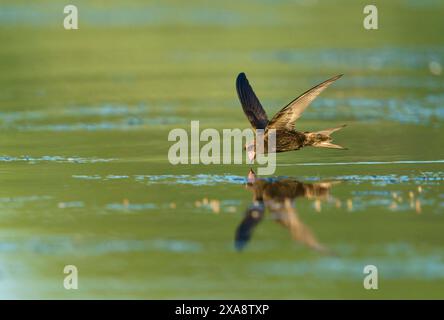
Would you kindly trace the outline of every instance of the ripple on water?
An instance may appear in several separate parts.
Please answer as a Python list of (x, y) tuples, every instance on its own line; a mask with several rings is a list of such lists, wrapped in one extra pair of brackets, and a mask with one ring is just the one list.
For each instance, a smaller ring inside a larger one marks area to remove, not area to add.
[(440, 121), (444, 120), (444, 99), (442, 95), (430, 95), (422, 98), (405, 98), (401, 99), (395, 98), (376, 98), (358, 97), (336, 98), (320, 98), (314, 101), (311, 107), (307, 111), (304, 117), (308, 119), (354, 119), (367, 122), (372, 121), (385, 121), (387, 120), (400, 123), (410, 124), (425, 125), (433, 122), (438, 126)]
[[(169, 114), (152, 116), (148, 116), (141, 113), (143, 111), (135, 111), (123, 106), (119, 107), (102, 106), (98, 107), (91, 106), (73, 109), (69, 108), (67, 112), (55, 115), (49, 112), (6, 112), (0, 113), (0, 126), (8, 130), (12, 129), (23, 131), (54, 131), (58, 132), (85, 131), (134, 130), (156, 125), (184, 124), (188, 121), (184, 118)], [(347, 120), (356, 120), (365, 122), (384, 121), (390, 121), (404, 124), (425, 125), (432, 124), (438, 128), (444, 119), (444, 94), (432, 94), (421, 97), (410, 97), (398, 98), (394, 97), (384, 98), (376, 98), (362, 97), (330, 98), (320, 97), (314, 101), (304, 114), (304, 119), (311, 119), (334, 120), (338, 119)], [(83, 116), (87, 117), (96, 116), (103, 118), (113, 116), (113, 120), (103, 120), (95, 122), (74, 122), (63, 120), (66, 115), (79, 117)], [(57, 116), (57, 120), (51, 120), (51, 124), (40, 123), (42, 119)], [(231, 102), (227, 102), (228, 106), (233, 106)], [(202, 108), (204, 103), (199, 103)]]
[(311, 275), (317, 277), (338, 279), (339, 278), (348, 279), (352, 278), (357, 279), (362, 279), (364, 266), (369, 265), (376, 265), (379, 272), (383, 273), (385, 279), (444, 279), (444, 262), (439, 256), (420, 256), (412, 258), (408, 258), (401, 260), (394, 260), (382, 258), (370, 258), (359, 260), (346, 260), (339, 258), (322, 258), (313, 262), (281, 262), (265, 263), (251, 266), (251, 270), (261, 274), (266, 274), (276, 276), (306, 276)]
[[(444, 179), (444, 172), (440, 171), (435, 172), (423, 172), (420, 174), (400, 175), (396, 174), (378, 175), (342, 175), (330, 177), (328, 178), (333, 180), (345, 181), (357, 184), (366, 183), (370, 182), (374, 185), (385, 186), (385, 185), (394, 184), (411, 183), (425, 185), (433, 185), (440, 184)], [(306, 176), (304, 180), (313, 181), (317, 181), (329, 179), (326, 177), (321, 178), (317, 176)]]
[(106, 121), (91, 123), (72, 123), (50, 124), (40, 125), (36, 124), (22, 125), (16, 125), (15, 128), (21, 131), (93, 131), (122, 130), (139, 129), (143, 127), (147, 127), (153, 125), (163, 125), (183, 123), (184, 119), (177, 117), (170, 116), (166, 117), (137, 118), (130, 118), (114, 122)]
[[(353, 258), (351, 255), (359, 249), (356, 247), (352, 247), (348, 244), (337, 246), (340, 250), (344, 251), (343, 256), (337, 257), (325, 257), (312, 261), (278, 261), (261, 263), (252, 265), (250, 270), (257, 273), (283, 277), (292, 276), (312, 276), (324, 278), (362, 279), (363, 275), (363, 268), (367, 265), (376, 265), (380, 273), (383, 274), (385, 279), (444, 279), (444, 262), (442, 253), (438, 250), (433, 250), (427, 253), (422, 252), (416, 248), (406, 243), (389, 243), (382, 246), (366, 248), (369, 251), (366, 258)], [(342, 246), (347, 250), (341, 250)]]
[(60, 202), (57, 204), (58, 208), (62, 209), (73, 208), (83, 208), (85, 205), (83, 201), (70, 201), (68, 202)]
[(67, 108), (64, 112), (64, 114), (79, 117), (87, 116), (85, 117), (94, 116), (108, 117), (119, 116), (134, 116), (148, 113), (150, 109), (147, 105), (143, 103), (133, 106), (126, 105), (120, 104), (113, 104), (107, 103), (102, 105), (96, 106), (75, 106)]
[[(36, 111), (4, 111), (0, 112), (0, 127), (10, 130), (31, 131), (95, 131), (118, 130), (127, 130), (138, 129), (149, 126), (158, 125), (164, 125), (184, 123), (185, 119), (171, 113), (174, 109), (171, 103), (148, 107), (144, 102), (137, 105), (122, 105), (106, 103), (102, 105), (80, 106), (69, 106), (65, 108), (52, 109)], [(86, 120), (92, 117), (98, 117), (101, 121), (88, 121), (76, 122), (72, 119), (84, 118)], [(44, 123), (43, 120), (50, 120), (49, 123)]]
[(247, 182), (246, 177), (233, 175), (216, 175), (200, 174), (198, 175), (139, 175), (135, 176), (136, 181), (146, 182), (150, 184), (180, 184), (200, 186), (201, 185), (214, 185), (222, 183), (239, 184), (243, 184)]
[[(135, 175), (131, 176), (125, 175), (108, 175), (104, 176), (96, 175), (72, 175), (72, 178), (88, 180), (105, 180), (132, 179), (139, 182), (143, 182), (149, 184), (179, 184), (200, 186), (203, 185), (215, 185), (223, 183), (234, 184), (245, 184), (247, 180), (246, 176), (229, 175), (231, 174), (223, 175), (199, 174), (197, 175)], [(328, 176), (321, 177), (317, 176), (304, 176), (300, 178), (305, 181), (312, 181), (331, 180), (346, 181), (358, 184), (368, 182), (377, 185), (399, 184), (411, 182), (424, 185), (440, 184), (444, 179), (444, 172), (439, 171), (437, 172), (422, 172), (421, 174), (401, 175), (396, 174), (378, 175), (350, 175)], [(289, 177), (271, 177), (263, 179), (271, 181)], [(311, 165), (309, 164), (287, 164), (290, 165)], [(312, 165), (320, 165), (320, 163), (316, 163)], [(324, 164), (329, 166), (329, 163)]]
[[(122, 26), (135, 25), (139, 26), (148, 25), (174, 25), (179, 24), (223, 26), (228, 25), (250, 24), (252, 23), (246, 14), (217, 8), (194, 6), (182, 7), (180, 16), (177, 13), (177, 8), (169, 6), (152, 4), (148, 6), (144, 5), (139, 5), (135, 7), (123, 6), (108, 6), (105, 12), (103, 8), (90, 5), (86, 2), (81, 5), (84, 12), (82, 16), (83, 21), (89, 25), (100, 26)], [(0, 12), (0, 25), (7, 25), (23, 24), (30, 25), (45, 25), (58, 23), (57, 14), (59, 7), (53, 4), (47, 2), (43, 10), (41, 6), (31, 4), (23, 5), (13, 5), (12, 3), (4, 6)], [(253, 19), (258, 23), (272, 23), (273, 20), (270, 14), (262, 19)]]
[(23, 156), (18, 157), (12, 156), (0, 156), (0, 162), (27, 162), (32, 164), (42, 162), (46, 162), (69, 163), (93, 163), (108, 162), (113, 161), (116, 159), (93, 158), (74, 157), (58, 156), (43, 156), (39, 157)]
[(110, 203), (106, 205), (106, 209), (116, 211), (141, 211), (148, 210), (157, 209), (160, 207), (159, 206), (153, 203)]
[(119, 240), (115, 239), (107, 239), (94, 241), (92, 240), (76, 240), (66, 237), (46, 237), (20, 241), (3, 241), (0, 244), (0, 253), (22, 253), (27, 252), (41, 254), (58, 255), (75, 254), (96, 256), (110, 253), (127, 252), (162, 251), (176, 253), (196, 253), (203, 249), (201, 244), (197, 242), (181, 240), (162, 239), (162, 238), (147, 240), (123, 239)]
[(27, 196), (7, 197), (0, 197), (0, 203), (19, 203), (32, 202), (36, 201), (49, 200), (53, 198), (52, 196), (43, 195), (43, 196), (36, 195), (30, 195), (32, 196)]
[(398, 47), (389, 47), (373, 49), (368, 48), (350, 49), (352, 48), (340, 49), (334, 49), (330, 48), (298, 50), (288, 49), (261, 51), (256, 51), (251, 54), (253, 59), (262, 62), (271, 62), (276, 61), (293, 64), (313, 65), (346, 70), (366, 67), (374, 70), (378, 70), (390, 68), (415, 69), (427, 69), (428, 63), (435, 60), (440, 61), (444, 53), (444, 47), (436, 46), (438, 47), (421, 48), (421, 49)]

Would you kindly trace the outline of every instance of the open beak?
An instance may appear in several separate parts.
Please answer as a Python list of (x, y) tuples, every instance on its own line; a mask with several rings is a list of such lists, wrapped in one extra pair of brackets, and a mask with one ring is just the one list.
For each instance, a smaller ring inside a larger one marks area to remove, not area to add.
[(251, 162), (249, 163), (253, 163), (254, 160), (256, 155), (255, 151), (254, 144), (252, 144), (250, 145), (246, 148), (249, 161)]
[(253, 163), (254, 159), (255, 159), (255, 155), (256, 155), (254, 150), (250, 150), (252, 151), (248, 151), (248, 157), (251, 163)]
[(247, 182), (253, 184), (254, 184), (256, 180), (256, 176), (255, 172), (251, 169), (250, 170), (247, 177)]

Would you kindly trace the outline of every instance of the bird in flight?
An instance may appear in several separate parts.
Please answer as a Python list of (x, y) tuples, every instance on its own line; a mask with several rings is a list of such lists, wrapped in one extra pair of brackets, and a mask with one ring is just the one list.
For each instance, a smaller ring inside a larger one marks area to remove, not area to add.
[[(344, 149), (344, 147), (332, 143), (332, 139), (331, 134), (341, 129), (346, 125), (314, 132), (303, 132), (295, 130), (295, 123), (310, 104), (319, 94), (331, 84), (343, 75), (338, 75), (327, 80), (315, 86), (299, 96), (283, 108), (270, 120), (253, 90), (248, 81), (245, 73), (240, 73), (237, 78), (236, 83), (236, 88), (243, 110), (254, 130), (263, 129), (264, 148), (263, 153), (274, 152), (283, 152), (302, 149), (302, 147), (309, 146), (325, 148)], [(256, 142), (255, 140), (245, 145), (250, 161), (254, 160), (256, 156)], [(270, 132), (274, 132), (276, 144), (274, 150), (268, 150), (268, 138)]]

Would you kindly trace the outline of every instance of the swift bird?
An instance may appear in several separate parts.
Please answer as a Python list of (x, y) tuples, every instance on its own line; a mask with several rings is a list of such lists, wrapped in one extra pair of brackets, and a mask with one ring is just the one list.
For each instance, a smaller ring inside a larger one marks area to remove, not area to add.
[(333, 185), (340, 182), (304, 183), (291, 178), (267, 180), (268, 179), (257, 179), (256, 175), (253, 170), (249, 170), (247, 188), (253, 192), (253, 203), (247, 208), (244, 218), (239, 225), (236, 231), (235, 238), (235, 246), (238, 250), (242, 250), (247, 244), (251, 238), (254, 229), (263, 219), (267, 208), (270, 212), (273, 220), (274, 220), (289, 230), (292, 238), (312, 249), (324, 253), (332, 253), (319, 242), (311, 230), (302, 222), (293, 206), (293, 201), (297, 198), (303, 198), (323, 200), (327, 200), (330, 196), (330, 190)]
[[(263, 138), (264, 142), (264, 153), (273, 152), (283, 152), (287, 151), (298, 150), (306, 146), (340, 149), (345, 149), (344, 147), (332, 143), (331, 133), (342, 129), (345, 125), (339, 127), (327, 129), (315, 132), (303, 132), (295, 130), (294, 125), (296, 121), (315, 98), (332, 83), (343, 75), (338, 75), (327, 80), (310, 89), (292, 101), (278, 112), (270, 121), (260, 102), (249, 83), (244, 73), (240, 73), (237, 78), (236, 83), (236, 88), (243, 110), (254, 130), (260, 129), (264, 130)], [(245, 145), (250, 161), (256, 157), (256, 142), (255, 140)], [(274, 129), (276, 134), (276, 147), (272, 150), (268, 150), (269, 129)]]

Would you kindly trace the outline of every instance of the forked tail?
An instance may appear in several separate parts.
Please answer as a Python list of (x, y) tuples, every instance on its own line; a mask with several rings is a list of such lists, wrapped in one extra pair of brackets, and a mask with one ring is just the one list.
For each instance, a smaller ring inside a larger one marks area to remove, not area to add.
[(316, 147), (323, 148), (346, 149), (348, 149), (339, 145), (331, 143), (333, 139), (332, 140), (331, 134), (345, 127), (346, 126), (345, 124), (339, 127), (327, 129), (316, 132), (314, 132), (306, 133), (307, 144)]

